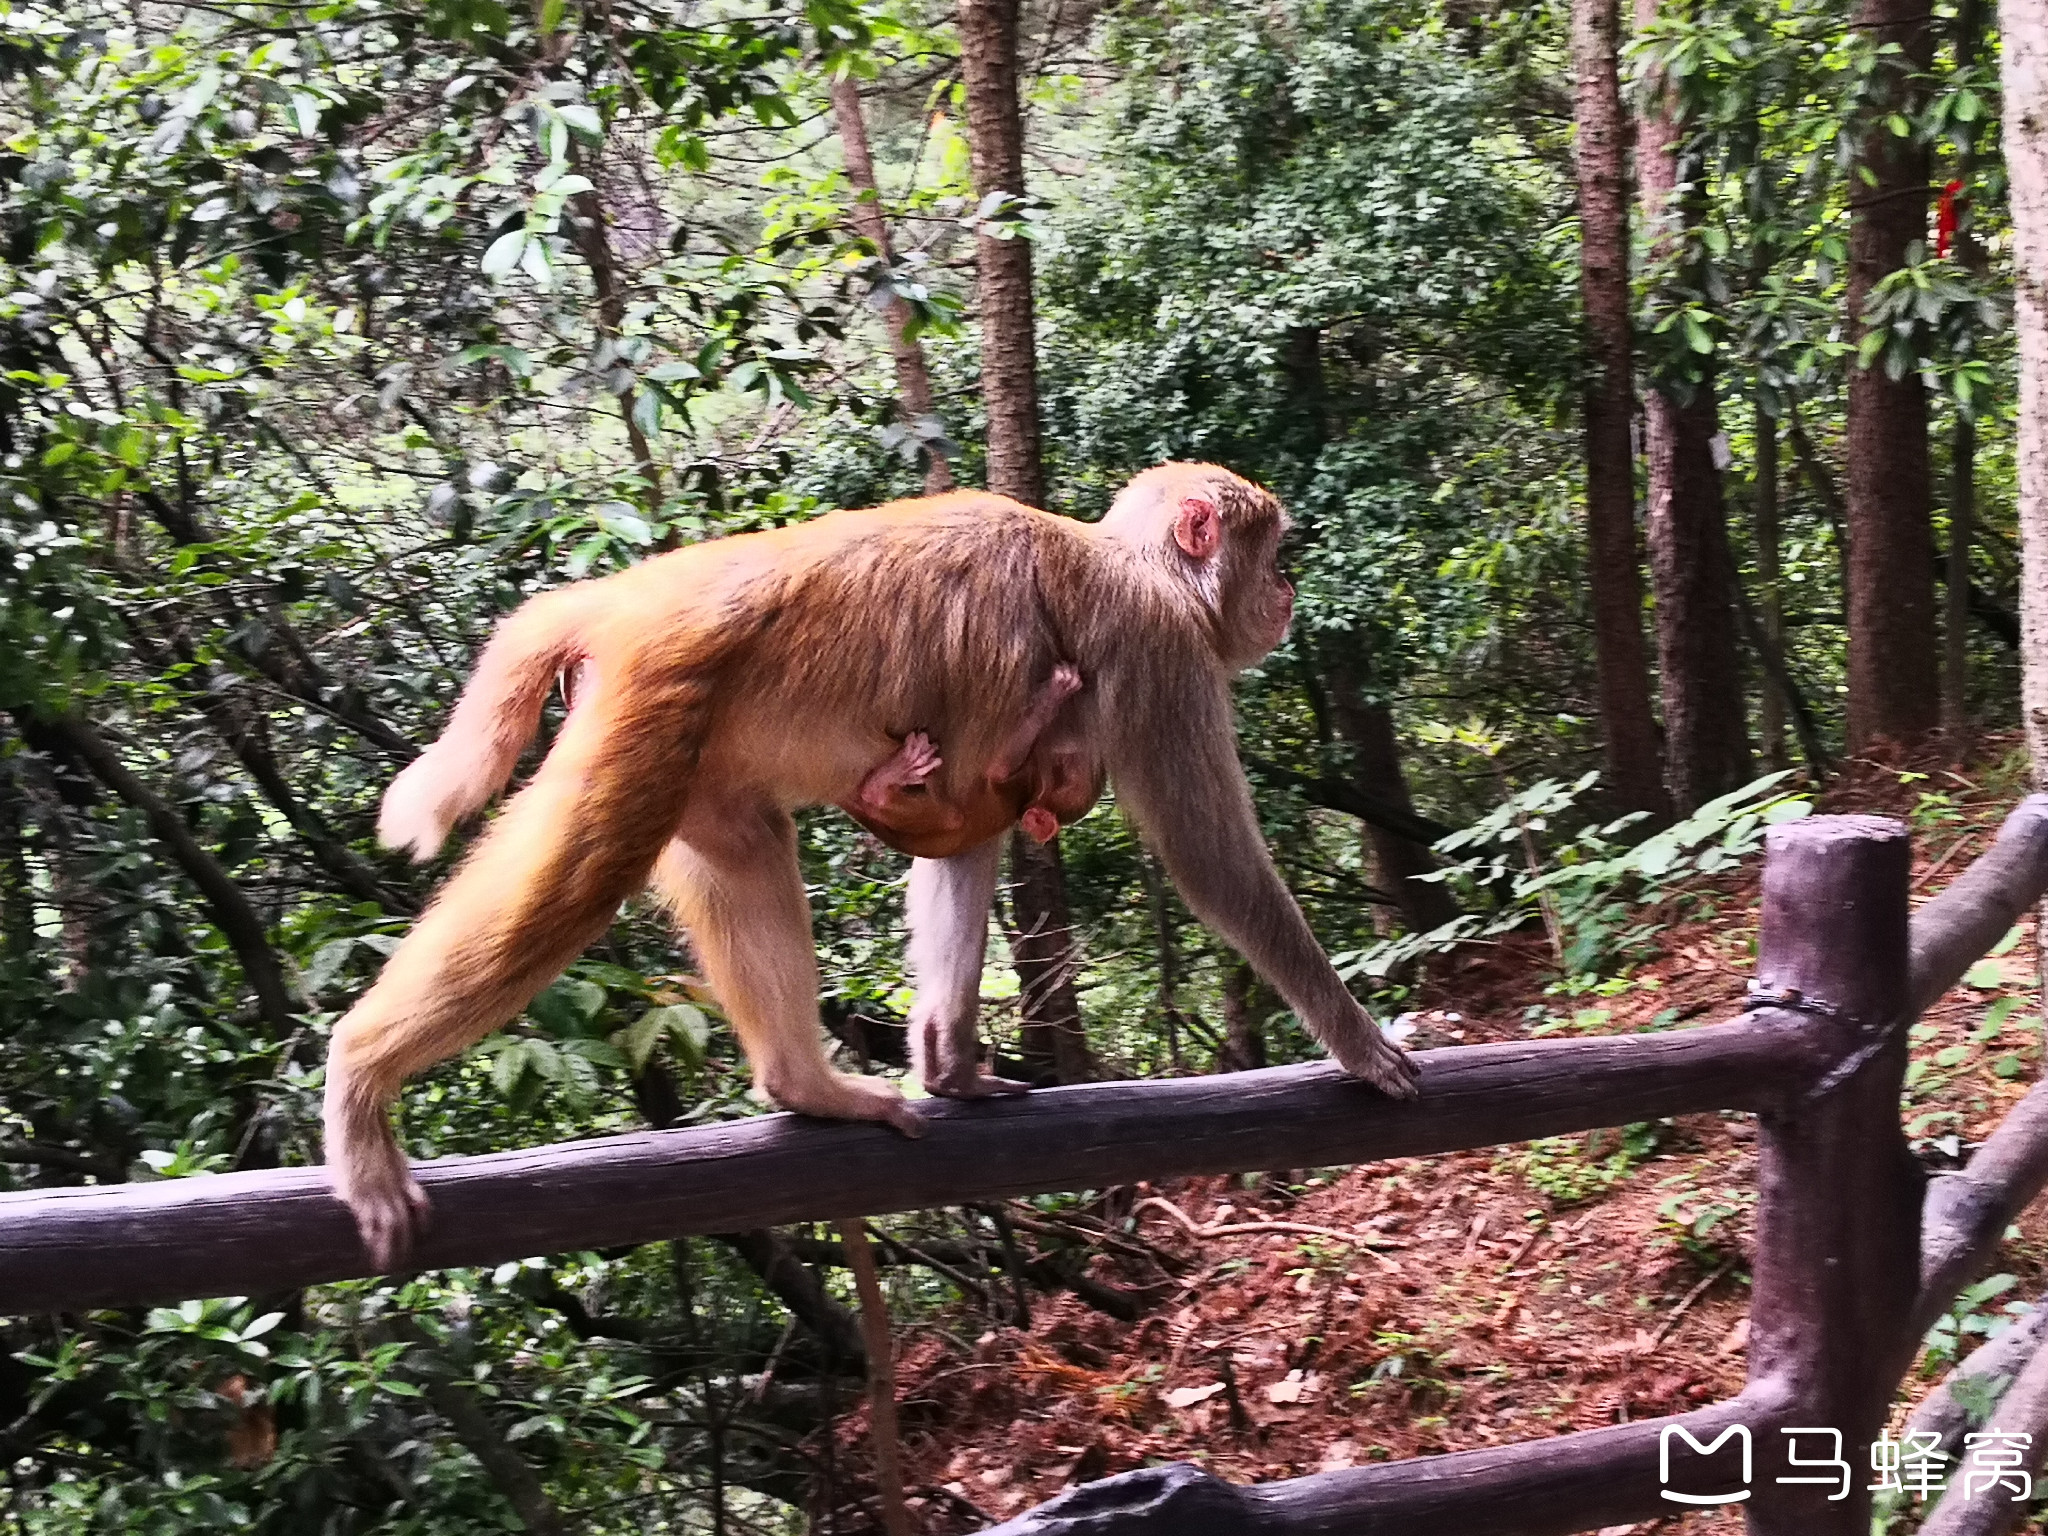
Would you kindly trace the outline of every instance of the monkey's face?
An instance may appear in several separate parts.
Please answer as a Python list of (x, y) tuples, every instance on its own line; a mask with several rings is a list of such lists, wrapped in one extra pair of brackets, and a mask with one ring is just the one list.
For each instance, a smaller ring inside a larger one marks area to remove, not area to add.
[(1240, 546), (1223, 583), (1220, 623), (1222, 659), (1234, 671), (1257, 664), (1285, 639), (1293, 614), (1295, 591), (1277, 565), (1281, 528), (1276, 516), (1243, 530)]

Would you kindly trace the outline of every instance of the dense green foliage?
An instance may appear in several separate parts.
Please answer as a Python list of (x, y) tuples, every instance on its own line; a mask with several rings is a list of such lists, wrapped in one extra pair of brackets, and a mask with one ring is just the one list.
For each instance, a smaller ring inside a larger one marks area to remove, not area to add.
[[(685, 543), (915, 491), (919, 438), (897, 411), (880, 305), (909, 300), (962, 482), (980, 474), (970, 186), (952, 25), (909, 1), (331, 0), (292, 5), (0, 4), (0, 1189), (315, 1162), (324, 1036), (433, 888), (371, 836), (382, 786), (435, 732), (491, 622), (531, 593)], [(1175, 1), (1027, 12), (1032, 199), (1006, 217), (1037, 249), (1041, 386), (1054, 507), (1093, 517), (1128, 474), (1163, 457), (1213, 458), (1274, 485), (1297, 515), (1295, 634), (1243, 687), (1241, 732), (1269, 838), (1327, 948), (1356, 958), (1401, 931), (1355, 797), (1386, 792), (1356, 722), (1390, 708), (1417, 809), (1464, 836), (1442, 889), (1491, 933), (1563, 890), (1587, 925), (1557, 949), (1562, 988), (1621, 970), (1644, 871), (1593, 791), (1560, 791), (1599, 759), (1583, 547), (1571, 83), (1562, 10), (1408, 0)], [(0, 1332), (0, 1525), (23, 1532), (515, 1529), (520, 1495), (486, 1452), (511, 1448), (574, 1530), (793, 1530), (833, 1473), (814, 1431), (855, 1388), (731, 1249), (686, 1242), (274, 1298), (8, 1323)], [(1645, 374), (1721, 391), (1733, 511), (1744, 509), (1757, 405), (1804, 426), (1803, 460), (1787, 465), (1782, 574), (1792, 669), (1833, 731), (1842, 681), (1840, 534), (1828, 501), (1849, 368), (1923, 369), (1939, 388), (1937, 444), (1959, 411), (1978, 421), (1979, 584), (1993, 608), (2012, 606), (2010, 370), (1991, 40), (1960, 73), (1945, 43), (1926, 119), (1895, 124), (1936, 144), (1979, 256), (1922, 256), (1881, 292), (1879, 339), (1857, 358), (1842, 313), (1851, 127), (1870, 58), (1833, 7), (1698, 0), (1634, 43), (1682, 85), (1706, 216), (1681, 248), (1639, 261)], [(515, 1026), (408, 1091), (404, 1134), (415, 1156), (475, 1151), (755, 1111), (742, 1061), (659, 914), (637, 907)], [(1314, 1048), (1261, 992), (1227, 1005), (1235, 962), (1166, 895), (1156, 866), (1108, 804), (1061, 839), (1092, 1052), (1108, 1073), (1210, 1069), (1238, 1005), (1282, 1061)], [(901, 861), (837, 814), (809, 814), (802, 843), (831, 1011), (901, 1019)], [(825, 91), (838, 70), (861, 75), (898, 252), (890, 267), (855, 232)], [(1987, 718), (2008, 707), (2012, 652), (1980, 630), (1973, 701)], [(999, 940), (985, 990), (999, 1049), (1014, 1048), (1016, 983)], [(1360, 983), (1397, 1011), (1413, 973), (1360, 962)], [(922, 1269), (891, 1280), (910, 1307), (953, 1293)], [(1751, 846), (1733, 812), (1699, 834)]]

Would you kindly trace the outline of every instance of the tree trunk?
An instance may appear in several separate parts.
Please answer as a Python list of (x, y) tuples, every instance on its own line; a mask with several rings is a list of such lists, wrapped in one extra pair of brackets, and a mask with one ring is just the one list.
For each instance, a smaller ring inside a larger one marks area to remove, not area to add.
[(34, 964), (41, 959), (35, 920), (36, 892), (27, 854), (29, 823), (27, 796), (18, 763), (0, 761), (0, 947), (19, 963)]
[[(1776, 419), (1767, 413), (1759, 398), (1755, 414), (1756, 455), (1752, 534), (1757, 566), (1759, 624), (1766, 642), (1783, 655), (1783, 621), (1779, 537), (1779, 449)], [(1765, 768), (1774, 771), (1787, 767), (1786, 734), (1788, 699), (1766, 669), (1760, 711), (1760, 748)]]
[[(1719, 419), (1713, 384), (1709, 378), (1698, 383), (1684, 400), (1663, 385), (1651, 388), (1645, 403), (1649, 461), (1648, 539), (1656, 607), (1659, 665), (1664, 711), (1667, 780), (1679, 815), (1746, 781), (1750, 768), (1732, 579), (1720, 470), (1714, 455)], [(1671, 224), (1698, 219), (1698, 201), (1693, 191), (1680, 196), (1684, 132), (1667, 93), (1660, 92), (1644, 113), (1638, 140), (1638, 171), (1646, 225), (1659, 246), (1669, 241)], [(1638, 0), (1638, 26), (1655, 19), (1657, 0)]]
[(1039, 1086), (1086, 1081), (1096, 1074), (1081, 1023), (1075, 981), (1076, 954), (1057, 838), (1042, 846), (1017, 831), (1011, 837), (1010, 940), (1013, 964), (1020, 977), (1021, 1051), (1029, 1079)]
[(1943, 731), (1949, 753), (1959, 759), (1967, 748), (1969, 731), (1968, 682), (1970, 552), (1974, 536), (1974, 463), (1976, 434), (1973, 420), (1959, 411), (1954, 423), (1951, 448), (1948, 567), (1943, 643), (1944, 659), (1941, 700)]
[[(851, 213), (857, 230), (874, 246), (884, 269), (893, 267), (892, 247), (868, 140), (858, 83), (851, 75), (841, 75), (831, 87), (832, 108), (841, 143), (848, 181), (856, 194)], [(922, 348), (908, 330), (910, 307), (901, 297), (892, 296), (883, 312), (905, 415), (913, 428), (931, 421), (934, 416), (931, 381)], [(931, 435), (920, 433), (925, 465), (925, 492), (934, 495), (953, 488), (954, 481), (943, 455), (933, 448)]]
[(2015, 320), (2020, 366), (2018, 437), (2018, 517), (2023, 559), (2021, 611), (2023, 718), (2037, 786), (2048, 787), (2048, 0), (2005, 0), (2000, 9), (2005, 160), (2009, 179), (2016, 289)]
[[(622, 339), (628, 300), (610, 239), (605, 208), (597, 190), (575, 193), (569, 200), (571, 237), (590, 272), (597, 304), (597, 330), (606, 342), (616, 345)], [(639, 389), (630, 386), (617, 396), (620, 414), (642, 488), (642, 504), (649, 518), (658, 520), (663, 503), (661, 476), (650, 441), (639, 420)], [(571, 164), (586, 172), (598, 169), (581, 155), (572, 155)]]
[[(1969, 611), (1971, 552), (1975, 517), (1974, 469), (1976, 434), (1973, 414), (1958, 406), (1952, 431), (1942, 698), (1942, 727), (1949, 755), (1960, 762), (1969, 745)], [(1960, 0), (1954, 20), (1954, 63), (1958, 76), (1970, 72), (1977, 64), (1984, 16), (1980, 0)], [(1959, 219), (1955, 235), (1955, 260), (1966, 269), (1982, 273), (1986, 255), (1967, 214)], [(1959, 155), (1958, 176), (1967, 194), (1976, 161), (1976, 124), (1964, 125), (1967, 137)]]
[[(1044, 492), (1037, 403), (1031, 242), (1016, 234), (1000, 238), (985, 221), (977, 236), (978, 297), (981, 334), (981, 384), (987, 424), (988, 488), (1033, 506), (1042, 504)], [(984, 207), (997, 194), (1021, 201), (1025, 191), (1017, 58), (1018, 0), (963, 0), (958, 15), (966, 92), (971, 171), (976, 197)]]
[[(1906, 741), (1925, 735), (1939, 724), (1939, 662), (1932, 574), (1931, 485), (1925, 392), (1917, 369), (1890, 379), (1881, 356), (1867, 367), (1851, 365), (1847, 394), (1848, 656), (1848, 738), (1852, 752), (1880, 739)], [(1909, 245), (1926, 238), (1927, 148), (1890, 132), (1889, 116), (1916, 113), (1924, 90), (1912, 77), (1931, 68), (1933, 38), (1929, 0), (1859, 0), (1855, 23), (1873, 44), (1896, 44), (1903, 52), (1878, 59), (1856, 168), (1852, 175), (1850, 261), (1847, 301), (1852, 339), (1861, 341), (1866, 303), (1881, 278), (1906, 265)]]
[[(1036, 384), (1031, 245), (1022, 237), (999, 238), (985, 223), (977, 236), (978, 293), (981, 333), (980, 379), (986, 420), (987, 488), (1035, 507), (1045, 501)], [(1023, 986), (1024, 1057), (1035, 1069), (1060, 1081), (1074, 1081), (1091, 1074), (1077, 999), (1071, 925), (1056, 840), (1043, 846), (1017, 833), (1011, 839), (1013, 950)], [(985, 207), (998, 194), (1021, 201), (1024, 194), (1023, 149), (1017, 62), (1018, 0), (963, 0), (958, 16), (966, 91), (971, 170), (976, 196)]]
[(1226, 1031), (1225, 1048), (1218, 1063), (1220, 1071), (1239, 1071), (1263, 1068), (1269, 1063), (1262, 1022), (1272, 1005), (1270, 997), (1252, 966), (1240, 960), (1233, 960), (1226, 971), (1223, 988), (1223, 1011)]
[(1608, 791), (1621, 807), (1667, 817), (1670, 807), (1650, 698), (1642, 626), (1642, 581), (1634, 518), (1634, 463), (1630, 423), (1634, 405), (1624, 120), (1618, 80), (1618, 0), (1574, 0), (1572, 16), (1577, 167), (1581, 224), (1581, 285), (1586, 327), (1588, 376), (1584, 391), (1587, 544), (1601, 726)]
[[(1356, 781), (1363, 791), (1412, 814), (1413, 804), (1401, 762), (1399, 743), (1391, 710), (1384, 702), (1368, 702), (1349, 676), (1335, 675), (1330, 679), (1330, 701), (1336, 729), (1352, 748)], [(1365, 831), (1388, 895), (1393, 899), (1407, 928), (1424, 933), (1453, 920), (1460, 910), (1443, 882), (1416, 878), (1436, 870), (1437, 862), (1426, 846), (1368, 822)]]

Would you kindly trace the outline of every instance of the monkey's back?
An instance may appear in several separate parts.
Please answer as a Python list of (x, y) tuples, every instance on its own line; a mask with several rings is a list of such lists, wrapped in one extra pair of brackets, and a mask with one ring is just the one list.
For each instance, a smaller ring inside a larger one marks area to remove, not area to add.
[(595, 585), (618, 587), (597, 609), (590, 634), (600, 666), (713, 669), (720, 678), (718, 720), (705, 750), (705, 770), (723, 778), (756, 777), (785, 804), (840, 799), (911, 730), (926, 730), (940, 746), (946, 788), (963, 789), (980, 775), (1008, 726), (1065, 651), (1038, 578), (1049, 546), (1077, 556), (1087, 527), (986, 493), (958, 492), (874, 509), (834, 512), (796, 527), (728, 537), (672, 552)]

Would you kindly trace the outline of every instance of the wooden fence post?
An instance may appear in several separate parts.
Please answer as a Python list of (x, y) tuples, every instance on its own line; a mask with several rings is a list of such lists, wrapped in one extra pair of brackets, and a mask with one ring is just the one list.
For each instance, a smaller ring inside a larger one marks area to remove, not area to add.
[[(1758, 1004), (1803, 1023), (1819, 1063), (1810, 1082), (1759, 1114), (1758, 1202), (1747, 1399), (1779, 1409), (1759, 1432), (1748, 1519), (1752, 1536), (1866, 1536), (1870, 1528), (1870, 1453), (1914, 1344), (1908, 1320), (1917, 1285), (1920, 1204), (1924, 1179), (1901, 1133), (1899, 1105), (1911, 1011), (1908, 929), (1909, 836), (1903, 824), (1883, 817), (1815, 817), (1768, 834), (1757, 978)], [(1813, 1463), (1846, 1462), (1845, 1474)]]

